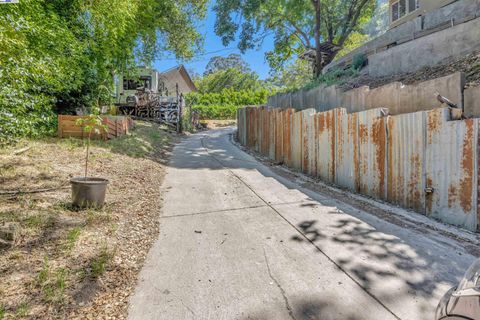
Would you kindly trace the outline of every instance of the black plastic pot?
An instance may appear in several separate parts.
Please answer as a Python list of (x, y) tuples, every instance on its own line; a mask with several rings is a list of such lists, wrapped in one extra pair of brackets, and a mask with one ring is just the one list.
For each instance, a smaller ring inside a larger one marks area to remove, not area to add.
[(105, 201), (106, 189), (109, 181), (107, 179), (90, 177), (75, 177), (70, 180), (72, 187), (72, 202), (74, 206), (82, 208), (90, 207), (94, 207), (98, 208), (103, 206)]

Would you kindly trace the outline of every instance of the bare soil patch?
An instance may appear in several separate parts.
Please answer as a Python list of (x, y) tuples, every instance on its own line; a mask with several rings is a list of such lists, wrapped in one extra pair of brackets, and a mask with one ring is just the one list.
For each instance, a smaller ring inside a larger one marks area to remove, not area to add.
[(216, 129), (223, 128), (229, 126), (236, 125), (236, 120), (201, 120), (200, 123), (206, 127), (208, 129)]
[[(115, 140), (92, 142), (90, 169), (91, 175), (106, 178), (110, 180), (105, 207), (101, 209), (78, 210), (72, 207), (69, 182), (70, 177), (82, 175), (85, 149), (81, 140), (52, 138), (39, 141), (21, 141), (16, 145), (0, 150), (0, 226), (12, 223), (18, 227), (18, 234), (12, 246), (0, 249), (0, 319), (126, 319), (128, 298), (134, 289), (138, 273), (149, 249), (157, 237), (159, 225), (158, 220), (161, 203), (160, 187), (165, 173), (164, 165), (168, 159), (171, 145), (179, 137), (169, 133), (153, 123), (138, 122), (132, 134)], [(54, 189), (46, 192), (28, 193), (39, 189)]]

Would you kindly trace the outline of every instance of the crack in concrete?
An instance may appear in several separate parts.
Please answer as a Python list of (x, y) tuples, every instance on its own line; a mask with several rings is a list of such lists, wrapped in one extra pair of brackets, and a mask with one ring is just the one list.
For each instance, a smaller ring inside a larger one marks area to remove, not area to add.
[(296, 320), (295, 316), (294, 315), (285, 291), (278, 281), (272, 274), (269, 263), (265, 248), (263, 248), (265, 262), (269, 276), (277, 286), (281, 293), (285, 303), (285, 306), (289, 314), (290, 318)]
[(161, 216), (160, 219), (171, 218), (180, 217), (191, 216), (208, 214), (217, 213), (231, 212), (234, 211), (250, 209), (265, 208), (272, 206), (282, 206), (286, 205), (305, 204), (309, 204), (312, 202), (310, 201), (295, 201), (297, 202), (274, 203), (267, 205), (248, 206), (248, 207), (233, 208), (217, 210), (208, 211), (193, 213), (183, 214), (173, 215)]
[(205, 136), (201, 140), (201, 144), (202, 146), (212, 159), (216, 160), (221, 166), (240, 181), (261, 200), (269, 207), (280, 217), (293, 228), (307, 241), (312, 245), (332, 263), (336, 268), (342, 272), (367, 294), (371, 297), (380, 305), (393, 316), (396, 318), (394, 319), (402, 320), (394, 312), (373, 293), (368, 288), (363, 286), (359, 281), (332, 258), (327, 254), (316, 244), (301, 230), (293, 224), (267, 201), (256, 192), (253, 188), (231, 169), (227, 167), (223, 164), (221, 160), (210, 154), (208, 148), (204, 145), (204, 140), (209, 137)]

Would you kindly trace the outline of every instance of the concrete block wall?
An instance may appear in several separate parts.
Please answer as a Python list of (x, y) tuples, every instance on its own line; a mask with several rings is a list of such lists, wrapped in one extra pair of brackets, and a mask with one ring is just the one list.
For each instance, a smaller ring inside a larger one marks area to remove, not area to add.
[(404, 85), (399, 82), (394, 82), (384, 86), (372, 89), (366, 86), (347, 91), (344, 91), (335, 86), (320, 86), (307, 91), (302, 90), (292, 93), (278, 94), (269, 98), (268, 105), (272, 107), (285, 108), (294, 108), (298, 110), (312, 108), (318, 111), (327, 111), (342, 106), (346, 108), (348, 112), (357, 112), (377, 108), (388, 108), (393, 115), (433, 109), (443, 106), (436, 98), (437, 92), (446, 97), (460, 107), (463, 105), (463, 90), (465, 83), (465, 77), (463, 73), (455, 73), (448, 76), (427, 81), (412, 85)]

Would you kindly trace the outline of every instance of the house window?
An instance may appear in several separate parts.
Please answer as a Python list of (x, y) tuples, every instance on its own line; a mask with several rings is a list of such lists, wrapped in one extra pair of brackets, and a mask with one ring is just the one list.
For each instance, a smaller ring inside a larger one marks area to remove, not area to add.
[(141, 76), (138, 80), (134, 79), (130, 79), (124, 78), (123, 81), (123, 86), (124, 90), (135, 90), (142, 87), (144, 88), (151, 89), (151, 86), (152, 78), (148, 76)]
[(408, 11), (409, 13), (414, 11), (419, 8), (419, 1), (417, 0), (409, 0), (409, 4), (408, 9), (409, 9)]
[(419, 0), (400, 0), (393, 3), (391, 8), (391, 12), (392, 22), (394, 22), (406, 15), (406, 14), (414, 11), (418, 8), (419, 4)]
[(399, 9), (398, 11), (399, 3), (397, 2), (392, 5), (392, 22), (393, 22), (399, 19)]

